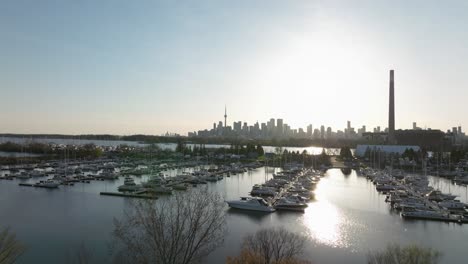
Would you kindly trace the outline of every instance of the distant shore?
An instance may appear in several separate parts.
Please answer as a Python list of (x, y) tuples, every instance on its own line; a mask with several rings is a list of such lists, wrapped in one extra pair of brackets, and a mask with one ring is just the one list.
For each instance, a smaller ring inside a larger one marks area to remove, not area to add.
[(252, 144), (265, 146), (292, 147), (313, 147), (336, 148), (340, 148), (344, 146), (354, 147), (359, 144), (364, 143), (359, 140), (339, 139), (319, 139), (291, 138), (279, 139), (275, 138), (271, 139), (259, 139), (223, 137), (195, 137), (173, 136), (140, 135), (142, 134), (121, 136), (123, 135), (97, 134), (68, 135), (64, 134), (21, 134), (5, 133), (0, 135), (0, 137), (7, 137), (29, 139), (61, 139), (84, 140), (124, 141), (142, 143), (142, 144), (163, 143), (176, 143), (182, 141), (186, 143), (201, 144), (217, 144), (221, 145), (242, 144)]

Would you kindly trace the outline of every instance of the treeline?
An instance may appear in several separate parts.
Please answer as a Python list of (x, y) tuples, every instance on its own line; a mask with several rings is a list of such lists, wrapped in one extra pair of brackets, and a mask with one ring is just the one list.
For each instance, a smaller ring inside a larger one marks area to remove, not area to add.
[(197, 137), (167, 136), (146, 135), (140, 134), (124, 136), (117, 135), (103, 134), (64, 135), (60, 134), (0, 134), (0, 137), (13, 137), (31, 139), (57, 139), (90, 140), (110, 140), (129, 141), (147, 143), (176, 143), (183, 140), (185, 143), (200, 144), (234, 144), (245, 145), (249, 144), (267, 146), (278, 146), (305, 147), (314, 146), (332, 148), (338, 148), (344, 146), (349, 146), (354, 147), (358, 144), (367, 142), (363, 140), (337, 139), (309, 139), (305, 138), (269, 139), (255, 139), (232, 137)]
[(15, 138), (32, 139), (72, 139), (77, 140), (81, 139), (92, 140), (123, 140), (122, 136), (106, 134), (93, 134), (75, 135), (53, 134), (0, 134), (0, 137), (11, 137)]
[(281, 154), (277, 154), (281, 151), (277, 151), (276, 160), (280, 159), (281, 163), (288, 163), (293, 162), (298, 163), (302, 163), (306, 166), (312, 166), (316, 168), (322, 165), (327, 166), (331, 166), (331, 160), (330, 156), (326, 154), (324, 149), (321, 154), (315, 155), (310, 155), (305, 149), (302, 153), (298, 151), (289, 151), (285, 149)]
[(27, 144), (20, 144), (12, 142), (6, 142), (0, 144), (0, 151), (7, 152), (18, 152), (25, 153), (40, 154), (46, 156), (51, 156), (55, 158), (65, 157), (74, 158), (95, 158), (100, 157), (103, 153), (102, 149), (98, 147), (93, 144), (88, 144), (80, 146), (66, 146), (61, 148), (55, 147), (49, 144), (40, 143), (36, 142), (32, 142)]
[(231, 144), (229, 148), (223, 148), (223, 147), (215, 149), (209, 149), (212, 151), (207, 151), (205, 144), (197, 144), (192, 146), (188, 146), (182, 141), (178, 141), (175, 151), (179, 153), (183, 153), (185, 155), (198, 155), (203, 156), (208, 154), (208, 152), (213, 152), (216, 154), (229, 154), (251, 156), (253, 153), (256, 156), (264, 156), (264, 148), (260, 145), (254, 145), (249, 143), (245, 145), (237, 144)]

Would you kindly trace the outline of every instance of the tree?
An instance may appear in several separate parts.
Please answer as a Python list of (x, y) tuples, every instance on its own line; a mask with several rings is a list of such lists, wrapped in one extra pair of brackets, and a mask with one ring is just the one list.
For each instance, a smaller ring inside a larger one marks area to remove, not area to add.
[(152, 199), (134, 202), (131, 213), (127, 211), (122, 221), (115, 220), (114, 238), (115, 258), (124, 263), (147, 263), (180, 264), (196, 263), (222, 244), (226, 230), (224, 203), (220, 195), (210, 192), (205, 188), (183, 193), (178, 193), (174, 196), (166, 199), (157, 201)]
[(25, 249), (25, 248), (16, 238), (15, 234), (11, 233), (9, 229), (10, 228), (7, 228), (0, 232), (0, 263), (4, 264), (8, 264), (13, 263), (24, 253)]
[(368, 263), (371, 264), (434, 264), (438, 263), (442, 255), (441, 253), (437, 251), (430, 248), (426, 248), (415, 245), (412, 245), (404, 247), (395, 244), (391, 244), (383, 251), (370, 252), (367, 257)]
[(264, 154), (264, 150), (263, 148), (259, 143), (256, 148), (256, 149), (258, 156), (263, 156)]
[(306, 237), (290, 232), (283, 228), (271, 228), (267, 229), (262, 229), (258, 231), (253, 235), (250, 235), (245, 238), (243, 242), (243, 252), (240, 257), (245, 257), (246, 253), (248, 258), (256, 259), (256, 260), (260, 259), (259, 263), (263, 263), (267, 264), (272, 263), (299, 263), (294, 261), (300, 261), (296, 258), (303, 252)]
[(184, 143), (180, 140), (177, 143), (177, 145), (175, 151), (181, 153), (179, 152), (184, 152), (186, 147)]
[(352, 159), (353, 156), (350, 148), (345, 146), (346, 147), (342, 147), (340, 151), (340, 157), (343, 159)]
[[(242, 250), (240, 255), (235, 257), (227, 257), (227, 259), (226, 264), (264, 264), (266, 263), (264, 259), (261, 255), (246, 250)], [(285, 259), (280, 261), (275, 261), (272, 263), (277, 264), (309, 264), (310, 262), (293, 258), (289, 259)]]

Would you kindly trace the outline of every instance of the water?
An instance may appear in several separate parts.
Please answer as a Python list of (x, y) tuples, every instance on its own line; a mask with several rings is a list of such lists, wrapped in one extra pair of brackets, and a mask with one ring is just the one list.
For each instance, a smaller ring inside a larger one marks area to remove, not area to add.
[(15, 158), (24, 157), (38, 157), (42, 155), (38, 154), (29, 153), (17, 152), (6, 152), (0, 151), (0, 157), (11, 157)]
[[(315, 263), (364, 263), (367, 251), (381, 249), (391, 242), (403, 244), (417, 243), (437, 249), (445, 253), (441, 263), (465, 263), (466, 244), (468, 240), (468, 225), (460, 225), (453, 223), (422, 221), (405, 221), (397, 214), (391, 211), (385, 201), (385, 196), (377, 193), (373, 184), (353, 171), (350, 175), (345, 175), (339, 170), (329, 170), (316, 189), (316, 201), (310, 203), (305, 213), (291, 213), (277, 212), (270, 214), (249, 213), (226, 208), (228, 232), (224, 245), (208, 256), (205, 263), (223, 263), (228, 255), (234, 256), (239, 253), (243, 237), (259, 229), (274, 226), (281, 226), (309, 237), (303, 257)], [(0, 226), (10, 226), (28, 247), (26, 254), (20, 259), (20, 263), (62, 263), (72, 258), (82, 242), (92, 250), (95, 263), (107, 262), (108, 243), (113, 226), (112, 218), (121, 216), (125, 208), (129, 206), (129, 200), (118, 197), (99, 196), (99, 191), (114, 191), (124, 180), (113, 182), (93, 182), (89, 184), (79, 183), (74, 186), (62, 186), (57, 190), (49, 190), (18, 186), (18, 181), (0, 181)], [(230, 177), (216, 183), (208, 183), (208, 188), (221, 193), (225, 199), (234, 199), (247, 195), (253, 184), (261, 183), (272, 177), (273, 169), (259, 169)], [(459, 195), (462, 201), (467, 201), (467, 188), (453, 185), (447, 180), (430, 177), (431, 185), (437, 184), (440, 189)], [(175, 175), (178, 171), (171, 171), (167, 173)]]

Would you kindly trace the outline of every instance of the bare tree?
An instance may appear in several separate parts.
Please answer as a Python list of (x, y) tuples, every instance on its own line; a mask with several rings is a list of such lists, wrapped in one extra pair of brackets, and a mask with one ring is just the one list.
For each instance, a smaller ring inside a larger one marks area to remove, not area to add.
[(3, 264), (8, 264), (13, 263), (24, 253), (25, 249), (25, 248), (16, 238), (15, 234), (11, 233), (9, 229), (10, 228), (7, 228), (0, 232), (0, 263)]
[(443, 254), (437, 251), (430, 248), (426, 248), (415, 245), (412, 245), (404, 247), (394, 244), (390, 244), (384, 251), (370, 252), (367, 257), (368, 263), (371, 264), (434, 264), (438, 263)]
[(92, 262), (92, 254), (90, 250), (88, 249), (84, 243), (83, 241), (80, 246), (76, 252), (76, 258), (74, 262), (74, 263), (81, 264), (88, 264)]
[[(264, 257), (258, 254), (248, 251), (244, 249), (245, 250), (242, 250), (239, 256), (233, 257), (228, 257), (226, 263), (227, 264), (264, 264), (266, 263)], [(280, 261), (273, 261), (274, 264), (308, 264), (312, 263), (308, 261), (295, 258), (286, 258)]]
[(226, 231), (225, 212), (225, 205), (219, 194), (209, 192), (206, 188), (193, 190), (185, 193), (176, 193), (174, 197), (158, 200), (151, 200), (135, 201), (132, 212), (127, 212), (121, 221), (115, 220), (115, 229), (113, 233), (115, 239), (114, 248), (116, 252), (115, 261), (125, 263), (150, 263), (179, 264), (196, 263), (223, 243)]
[(256, 259), (261, 258), (261, 263), (296, 263), (301, 262), (296, 259), (302, 252), (307, 238), (304, 236), (294, 233), (288, 231), (283, 228), (271, 228), (267, 229), (258, 230), (254, 235), (250, 235), (245, 238), (243, 244), (243, 254), (250, 254)]

